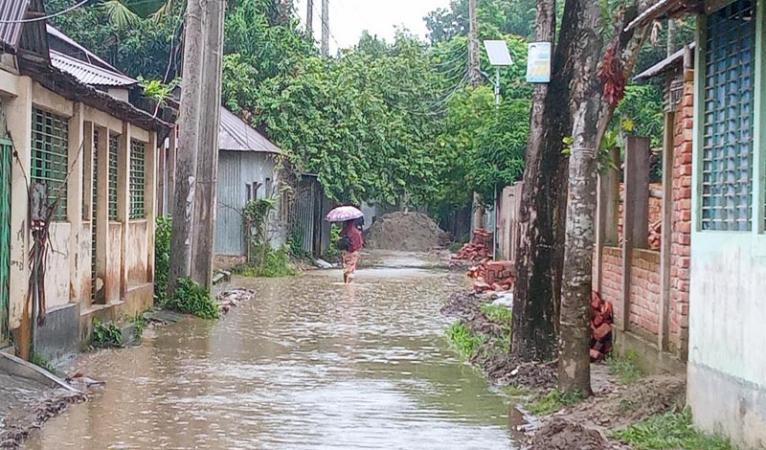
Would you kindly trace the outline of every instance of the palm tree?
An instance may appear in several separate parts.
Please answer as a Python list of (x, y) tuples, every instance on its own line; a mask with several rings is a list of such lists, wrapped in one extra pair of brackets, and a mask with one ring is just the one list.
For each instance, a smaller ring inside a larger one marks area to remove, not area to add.
[(112, 22), (118, 27), (122, 29), (128, 28), (134, 25), (142, 19), (151, 18), (158, 20), (168, 14), (172, 9), (175, 0), (103, 0), (101, 6), (106, 12)]

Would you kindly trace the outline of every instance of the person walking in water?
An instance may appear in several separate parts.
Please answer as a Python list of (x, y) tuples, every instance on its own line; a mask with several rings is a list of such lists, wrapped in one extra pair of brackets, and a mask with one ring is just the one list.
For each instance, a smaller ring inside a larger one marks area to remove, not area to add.
[(343, 268), (343, 278), (345, 285), (350, 283), (356, 270), (360, 252), (363, 246), (363, 235), (359, 223), (360, 219), (354, 219), (345, 221), (341, 233), (341, 240), (340, 244), (341, 252), (341, 257)]

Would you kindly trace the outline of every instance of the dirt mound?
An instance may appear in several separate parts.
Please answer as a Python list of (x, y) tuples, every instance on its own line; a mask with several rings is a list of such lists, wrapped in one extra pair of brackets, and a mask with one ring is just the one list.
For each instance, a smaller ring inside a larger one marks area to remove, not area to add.
[(584, 450), (606, 450), (612, 448), (608, 442), (600, 432), (596, 430), (586, 428), (579, 424), (560, 418), (556, 418), (546, 425), (536, 433), (532, 441), (531, 448), (537, 450), (569, 450), (573, 449)]
[(625, 386), (617, 386), (612, 390), (604, 395), (596, 395), (584, 402), (577, 405), (564, 413), (567, 418), (576, 422), (607, 428), (620, 428), (642, 420), (650, 416), (662, 413), (684, 404), (685, 390), (685, 382), (682, 376), (662, 375), (644, 378), (636, 383)]
[(379, 217), (371, 227), (366, 238), (366, 247), (373, 249), (408, 251), (426, 251), (446, 245), (449, 239), (448, 235), (430, 218), (425, 214), (414, 212), (394, 212)]

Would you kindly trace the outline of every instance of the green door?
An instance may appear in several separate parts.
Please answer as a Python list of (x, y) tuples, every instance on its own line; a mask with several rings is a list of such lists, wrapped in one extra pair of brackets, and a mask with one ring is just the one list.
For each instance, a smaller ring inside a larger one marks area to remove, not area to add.
[(7, 342), (9, 333), (8, 326), (9, 304), (9, 282), (10, 260), (10, 237), (11, 163), (12, 145), (7, 139), (0, 139), (0, 346), (4, 346)]

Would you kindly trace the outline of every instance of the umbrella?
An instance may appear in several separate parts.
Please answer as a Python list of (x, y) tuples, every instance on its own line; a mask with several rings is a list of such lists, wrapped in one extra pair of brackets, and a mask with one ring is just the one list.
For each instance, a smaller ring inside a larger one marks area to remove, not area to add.
[(363, 213), (358, 209), (352, 206), (342, 206), (334, 209), (329, 212), (326, 217), (326, 220), (330, 222), (344, 222), (350, 220), (357, 219), (363, 217)]

